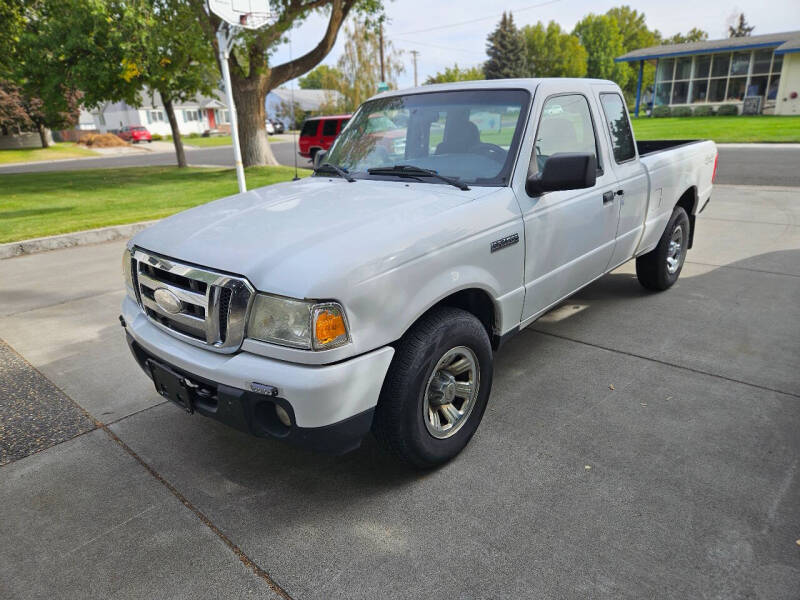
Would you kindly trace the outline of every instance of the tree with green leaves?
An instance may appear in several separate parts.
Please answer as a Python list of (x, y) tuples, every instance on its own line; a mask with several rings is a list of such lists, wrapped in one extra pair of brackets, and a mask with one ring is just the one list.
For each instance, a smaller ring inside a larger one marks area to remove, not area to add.
[[(617, 24), (622, 43), (622, 53), (659, 44), (661, 35), (658, 30), (650, 30), (646, 23), (644, 14), (626, 5), (608, 9), (606, 15), (613, 18)], [(624, 85), (620, 85), (629, 104), (634, 100), (638, 83), (639, 64), (635, 62), (623, 63), (628, 72)], [(649, 62), (645, 62), (643, 69), (642, 85), (643, 89), (653, 85), (655, 74), (655, 66)]]
[[(382, 0), (271, 0), (270, 5), (276, 18), (266, 26), (257, 30), (240, 32), (229, 61), (234, 99), (239, 117), (238, 126), (244, 166), (278, 164), (269, 146), (265, 125), (265, 100), (268, 93), (282, 84), (310, 71), (326, 57), (335, 44), (339, 31), (348, 16), (352, 13), (373, 17), (382, 11)], [(281, 64), (270, 64), (270, 57), (280, 45), (287, 41), (290, 30), (305, 21), (311, 14), (327, 14), (327, 26), (314, 47), (307, 52)], [(189, 0), (203, 27), (206, 39), (218, 51), (216, 32), (221, 20), (206, 10), (206, 0)]]
[(461, 68), (457, 63), (452, 67), (445, 67), (444, 71), (438, 72), (434, 75), (427, 77), (424, 83), (425, 85), (439, 83), (443, 83), (463, 81), (480, 80), (484, 80), (484, 70), (479, 66)]
[(693, 28), (685, 34), (678, 33), (668, 38), (666, 38), (661, 42), (664, 44), (681, 44), (708, 40), (709, 34), (705, 31), (698, 28)]
[(596, 15), (591, 13), (576, 24), (573, 34), (577, 36), (581, 43), (588, 53), (587, 66), (587, 77), (614, 80), (623, 90), (628, 82), (631, 75), (630, 67), (623, 63), (617, 63), (614, 59), (624, 53), (623, 38), (619, 30), (618, 23), (614, 17), (607, 15)]
[(497, 27), (487, 38), (487, 53), (489, 58), (484, 65), (485, 79), (496, 79), (526, 77), (527, 73), (525, 39), (514, 23), (512, 14), (504, 12)]
[(729, 26), (729, 38), (743, 37), (747, 37), (751, 35), (755, 27), (749, 25), (743, 13), (740, 13), (734, 26)]
[(334, 67), (322, 64), (311, 71), (304, 77), (299, 77), (298, 84), (301, 89), (337, 89), (343, 77), (342, 73)]
[(205, 40), (199, 23), (193, 10), (182, 0), (145, 0), (138, 10), (142, 12), (140, 24), (146, 29), (141, 35), (142, 43), (140, 62), (135, 65), (139, 74), (134, 77), (144, 90), (157, 91), (163, 104), (171, 129), (178, 167), (187, 167), (182, 139), (174, 108), (174, 103), (185, 101), (199, 94), (210, 95), (215, 93), (219, 79), (213, 48)]
[[(345, 28), (346, 40), (342, 54), (337, 63), (337, 68), (342, 76), (338, 90), (343, 96), (338, 110), (349, 112), (353, 111), (362, 103), (377, 92), (378, 83), (381, 82), (380, 51), (380, 42), (378, 32), (368, 23), (353, 23)], [(385, 80), (391, 88), (397, 88), (397, 76), (406, 70), (401, 58), (402, 52), (395, 49), (391, 42), (384, 40), (384, 64)]]
[(541, 21), (534, 25), (528, 25), (522, 28), (522, 32), (525, 42), (528, 72), (530, 77), (582, 77), (586, 75), (587, 69), (587, 53), (576, 36), (562, 30), (556, 22), (552, 21), (545, 26)]

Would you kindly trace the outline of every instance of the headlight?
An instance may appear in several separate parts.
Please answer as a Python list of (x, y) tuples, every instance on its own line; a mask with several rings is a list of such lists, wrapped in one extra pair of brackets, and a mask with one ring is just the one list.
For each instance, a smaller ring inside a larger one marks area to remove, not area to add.
[(350, 341), (344, 310), (338, 303), (317, 303), (263, 294), (257, 294), (254, 300), (248, 322), (247, 335), (251, 338), (267, 342), (303, 349), (323, 350), (338, 347)]
[(131, 298), (135, 299), (136, 297), (133, 280), (132, 263), (132, 254), (130, 249), (126, 248), (123, 253), (122, 260), (122, 271), (127, 293)]

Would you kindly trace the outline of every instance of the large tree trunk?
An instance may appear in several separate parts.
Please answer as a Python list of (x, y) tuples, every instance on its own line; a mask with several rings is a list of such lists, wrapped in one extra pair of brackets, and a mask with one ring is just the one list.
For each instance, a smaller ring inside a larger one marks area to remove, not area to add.
[(242, 160), (245, 167), (269, 165), (279, 165), (269, 145), (265, 124), (266, 115), (265, 106), (266, 92), (265, 85), (267, 76), (257, 75), (252, 78), (232, 78), (234, 101), (236, 105), (238, 122), (238, 130), (242, 155)]
[(187, 163), (183, 144), (177, 120), (175, 114), (172, 100), (168, 100), (165, 95), (161, 93), (162, 100), (166, 111), (172, 132), (172, 136), (176, 154), (177, 164), (178, 168), (183, 168), (187, 167)]
[(42, 148), (49, 148), (49, 143), (47, 137), (47, 130), (43, 124), (39, 124), (37, 126), (40, 137)]

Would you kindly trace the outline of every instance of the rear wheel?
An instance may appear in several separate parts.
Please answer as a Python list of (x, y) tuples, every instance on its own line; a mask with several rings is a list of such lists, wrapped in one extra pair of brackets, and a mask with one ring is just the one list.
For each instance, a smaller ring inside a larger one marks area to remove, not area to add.
[(646, 288), (659, 291), (668, 289), (677, 281), (685, 260), (690, 231), (690, 224), (687, 213), (678, 205), (674, 210), (672, 215), (656, 248), (647, 254), (637, 257), (636, 262), (636, 271), (639, 282)]
[(452, 459), (466, 446), (481, 421), (491, 389), (493, 367), (491, 345), (485, 328), (475, 316), (461, 309), (443, 307), (432, 311), (415, 324), (399, 343), (376, 409), (373, 431), (380, 444), (403, 461), (418, 468), (430, 468)]

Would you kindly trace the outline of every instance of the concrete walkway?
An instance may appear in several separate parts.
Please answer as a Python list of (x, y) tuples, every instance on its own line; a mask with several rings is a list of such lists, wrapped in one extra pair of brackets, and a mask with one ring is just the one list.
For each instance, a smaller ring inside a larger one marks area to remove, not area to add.
[[(24, 440), (19, 434), (0, 476), (0, 598), (705, 598), (795, 599), (800, 588), (800, 268), (800, 200), (796, 190), (719, 186), (699, 222), (695, 243), (678, 284), (664, 294), (647, 293), (636, 283), (631, 263), (596, 282), (525, 331), (497, 354), (493, 393), (483, 423), (469, 447), (452, 463), (432, 473), (409, 472), (379, 452), (372, 440), (345, 457), (317, 456), (273, 441), (252, 438), (163, 402), (129, 355), (116, 317), (123, 294), (119, 264), (123, 241), (0, 260), (0, 382), (0, 447), (31, 418), (43, 433)], [(14, 407), (28, 406), (22, 418)]]

